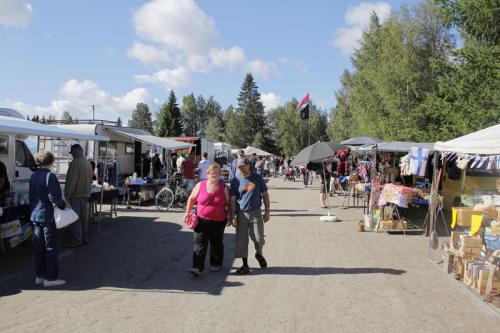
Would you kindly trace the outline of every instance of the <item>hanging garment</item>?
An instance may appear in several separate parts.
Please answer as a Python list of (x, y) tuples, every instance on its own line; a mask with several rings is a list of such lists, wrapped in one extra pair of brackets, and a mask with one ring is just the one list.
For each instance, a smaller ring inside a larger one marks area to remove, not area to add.
[(401, 170), (400, 172), (402, 176), (409, 176), (410, 174), (410, 154), (407, 154), (401, 158), (401, 161), (399, 165)]
[(412, 147), (410, 153), (410, 174), (421, 176), (425, 176), (427, 163), (430, 151), (430, 150), (425, 148), (419, 147)]

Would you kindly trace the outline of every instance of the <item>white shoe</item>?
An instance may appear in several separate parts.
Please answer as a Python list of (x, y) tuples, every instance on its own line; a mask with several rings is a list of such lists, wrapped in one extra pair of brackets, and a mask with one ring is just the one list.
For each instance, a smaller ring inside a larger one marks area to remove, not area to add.
[(66, 281), (61, 279), (55, 279), (57, 280), (48, 281), (50, 280), (45, 280), (43, 283), (44, 287), (51, 287), (63, 285), (67, 282)]
[(35, 285), (40, 285), (44, 283), (45, 281), (45, 279), (37, 277), (35, 279)]
[(196, 268), (192, 268), (189, 272), (194, 276), (196, 277), (200, 276), (201, 272), (200, 269)]

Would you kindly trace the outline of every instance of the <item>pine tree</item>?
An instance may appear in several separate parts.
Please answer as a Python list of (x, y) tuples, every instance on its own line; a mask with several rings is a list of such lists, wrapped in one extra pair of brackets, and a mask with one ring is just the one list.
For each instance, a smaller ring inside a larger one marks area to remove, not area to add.
[(226, 109), (225, 116), (225, 129), (223, 139), (226, 142), (232, 145), (233, 147), (244, 148), (246, 147), (245, 143), (242, 139), (242, 137), (240, 134), (240, 128), (239, 117), (235, 114), (232, 104)]
[(175, 92), (171, 89), (167, 103), (164, 104), (161, 109), (158, 118), (158, 122), (157, 135), (161, 137), (176, 137), (182, 135), (182, 122), (180, 110), (177, 104)]
[(196, 121), (197, 119), (198, 135), (202, 137), (205, 136), (209, 118), (208, 113), (207, 106), (207, 102), (203, 96), (199, 95), (196, 99), (197, 114)]
[(120, 117), (119, 116), (116, 122), (116, 126), (118, 127), (122, 127), (122, 121)]
[(69, 112), (68, 111), (64, 111), (62, 115), (61, 120), (65, 123), (69, 124), (73, 123), (73, 119)]
[(132, 115), (128, 122), (128, 126), (133, 128), (142, 129), (151, 133), (153, 130), (152, 116), (148, 105), (144, 103), (137, 103), (136, 108), (133, 110)]
[(198, 135), (199, 129), (198, 114), (198, 110), (195, 97), (193, 93), (190, 94), (183, 97), (183, 102), (181, 110), (182, 112), (183, 127), (184, 129), (185, 135), (190, 136), (194, 136)]
[(241, 88), (238, 98), (238, 105), (236, 115), (239, 119), (238, 123), (242, 143), (248, 145), (254, 141), (256, 133), (260, 133), (264, 141), (263, 148), (266, 149), (270, 146), (270, 137), (268, 129), (266, 125), (266, 119), (263, 105), (260, 99), (260, 93), (258, 92), (258, 88), (251, 73), (248, 73), (246, 76)]

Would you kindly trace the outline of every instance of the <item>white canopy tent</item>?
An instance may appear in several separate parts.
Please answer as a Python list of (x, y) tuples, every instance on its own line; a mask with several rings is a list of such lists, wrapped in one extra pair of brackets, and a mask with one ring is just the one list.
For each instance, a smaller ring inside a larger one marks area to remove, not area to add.
[(482, 130), (444, 142), (437, 142), (435, 145), (435, 149), (442, 152), (447, 152), (469, 154), (480, 154), (487, 155), (491, 154), (496, 155), (500, 154), (500, 123)]
[(247, 146), (244, 150), (245, 155), (251, 155), (255, 154), (258, 156), (270, 156), (274, 155), (258, 148), (250, 146)]
[(2, 116), (0, 116), (0, 133), (19, 134), (19, 135), (48, 137), (57, 138), (62, 138), (84, 140), (109, 141), (108, 137), (91, 134), (82, 133), (77, 131), (47, 125), (35, 122), (17, 118)]

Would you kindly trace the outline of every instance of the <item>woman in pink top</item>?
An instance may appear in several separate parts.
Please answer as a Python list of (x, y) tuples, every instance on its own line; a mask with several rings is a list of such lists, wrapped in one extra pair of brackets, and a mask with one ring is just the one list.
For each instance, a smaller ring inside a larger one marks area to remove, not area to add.
[(184, 221), (186, 222), (192, 209), (195, 204), (197, 205), (197, 214), (199, 223), (194, 232), (193, 267), (189, 272), (195, 276), (199, 276), (203, 270), (209, 241), (210, 243), (210, 257), (211, 271), (220, 271), (223, 263), (224, 247), (223, 241), (224, 231), (227, 224), (232, 221), (228, 218), (229, 190), (221, 179), (221, 170), (219, 164), (211, 164), (207, 170), (207, 179), (200, 182), (195, 186), (188, 200)]

